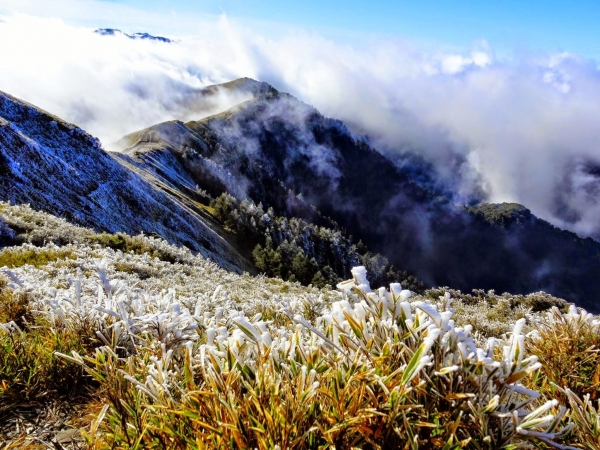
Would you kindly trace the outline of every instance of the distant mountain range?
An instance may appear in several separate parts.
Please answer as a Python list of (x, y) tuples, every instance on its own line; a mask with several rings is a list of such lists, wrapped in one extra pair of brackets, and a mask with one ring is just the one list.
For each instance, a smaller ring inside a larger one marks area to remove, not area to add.
[(397, 267), (417, 275), (429, 285), (444, 285), (463, 290), (478, 288), (518, 294), (542, 290), (596, 311), (600, 310), (600, 243), (559, 229), (534, 216), (526, 207), (514, 204), (465, 206), (454, 204), (451, 195), (433, 179), (435, 175), (416, 158), (411, 164), (399, 166), (370, 146), (365, 139), (353, 135), (341, 121), (324, 117), (315, 109), (265, 83), (243, 79), (189, 93), (190, 110), (212, 110), (223, 92), (244, 100), (229, 109), (195, 122), (169, 121), (129, 134), (110, 147), (117, 152), (106, 152), (87, 133), (4, 93), (0, 97), (0, 199), (22, 202), (98, 229), (154, 233), (212, 257), (225, 267), (248, 271), (250, 255), (227, 239), (226, 232), (205, 212), (210, 199), (227, 192), (241, 200), (247, 198), (286, 217), (298, 217), (315, 224), (335, 221), (346, 232), (388, 258)]
[(164, 37), (159, 36), (155, 36), (144, 32), (141, 32), (130, 34), (125, 33), (120, 30), (111, 28), (102, 28), (95, 30), (95, 33), (105, 36), (113, 36), (120, 35), (125, 36), (131, 39), (135, 39), (157, 41), (165, 43), (172, 43), (172, 40)]

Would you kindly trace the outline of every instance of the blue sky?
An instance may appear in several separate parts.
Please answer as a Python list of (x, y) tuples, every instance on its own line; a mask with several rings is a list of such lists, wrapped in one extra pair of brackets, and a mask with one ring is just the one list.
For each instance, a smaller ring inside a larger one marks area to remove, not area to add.
[(224, 13), (239, 24), (264, 36), (277, 39), (292, 30), (314, 33), (339, 43), (347, 43), (356, 47), (371, 40), (398, 39), (411, 41), (420, 47), (461, 51), (472, 48), (475, 43), (485, 40), (499, 56), (529, 51), (551, 53), (567, 51), (600, 61), (600, 2), (596, 0), (425, 0), (415, 1), (389, 0), (376, 2), (360, 0), (290, 0), (284, 1), (260, 0), (0, 0), (0, 15), (20, 12), (40, 16), (59, 18), (66, 22), (89, 26), (119, 27), (130, 31), (143, 31), (173, 35), (196, 35), (204, 19), (213, 20)]
[(473, 42), (485, 39), (495, 50), (529, 50), (549, 52), (568, 51), (590, 58), (600, 59), (600, 3), (596, 0), (557, 1), (553, 0), (494, 0), (456, 0), (386, 1), (372, 2), (361, 0), (304, 0), (300, 1), (234, 0), (208, 0), (198, 1), (178, 0), (167, 2), (156, 0), (111, 0), (138, 9), (179, 15), (194, 14), (220, 14), (224, 11), (228, 16), (257, 27), (263, 26), (272, 30), (281, 27), (291, 26), (317, 32), (335, 40), (355, 42), (369, 36), (391, 36), (408, 39), (423, 45), (445, 46), (462, 48), (471, 46)]

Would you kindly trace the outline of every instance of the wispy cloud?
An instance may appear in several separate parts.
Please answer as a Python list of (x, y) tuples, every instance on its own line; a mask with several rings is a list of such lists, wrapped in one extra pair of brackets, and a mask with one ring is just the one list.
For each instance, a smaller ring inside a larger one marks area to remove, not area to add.
[[(568, 53), (549, 55), (520, 53), (509, 58), (499, 58), (484, 40), (463, 52), (425, 50), (407, 41), (390, 39), (370, 41), (360, 46), (341, 45), (313, 33), (297, 31), (273, 40), (224, 17), (206, 18), (193, 37), (184, 37), (175, 45), (94, 35), (92, 27), (70, 25), (60, 20), (22, 15), (8, 15), (0, 25), (0, 88), (51, 111), (89, 130), (108, 144), (128, 132), (165, 120), (197, 118), (186, 101), (189, 90), (245, 76), (266, 81), (314, 106), (327, 115), (345, 120), (355, 131), (368, 134), (375, 146), (391, 155), (414, 150), (433, 163), (445, 179), (454, 181), (465, 198), (478, 189), (484, 189), (490, 201), (516, 201), (526, 205), (542, 218), (585, 235), (600, 237), (600, 169), (600, 74), (595, 62)], [(124, 11), (97, 11), (104, 23)], [(106, 6), (105, 2), (58, 0), (76, 5)], [(13, 0), (0, 0), (1, 12)], [(237, 99), (224, 99), (220, 107), (228, 106)], [(162, 32), (153, 28), (126, 30)], [(138, 23), (153, 23), (150, 16)]]

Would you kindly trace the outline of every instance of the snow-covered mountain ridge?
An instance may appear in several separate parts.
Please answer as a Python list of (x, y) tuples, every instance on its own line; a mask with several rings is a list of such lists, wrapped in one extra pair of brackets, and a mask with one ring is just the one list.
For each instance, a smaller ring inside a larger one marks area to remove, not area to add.
[(158, 234), (173, 243), (187, 247), (217, 261), (223, 267), (238, 271), (248, 269), (248, 263), (215, 231), (215, 225), (175, 198), (155, 188), (141, 176), (123, 166), (110, 154), (103, 150), (98, 140), (77, 127), (0, 91), (0, 199), (17, 204), (27, 203), (36, 208), (54, 213), (72, 222), (110, 232), (122, 231), (131, 234), (142, 232)]

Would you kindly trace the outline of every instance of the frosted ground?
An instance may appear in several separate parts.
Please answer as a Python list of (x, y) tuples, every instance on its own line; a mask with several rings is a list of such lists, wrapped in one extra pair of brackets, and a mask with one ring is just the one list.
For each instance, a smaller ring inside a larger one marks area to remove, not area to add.
[[(72, 328), (96, 337), (101, 345), (88, 355), (56, 353), (56, 357), (79, 364), (97, 381), (104, 380), (108, 400), (84, 433), (93, 448), (119, 447), (136, 448), (135, 444), (181, 448), (195, 443), (198, 448), (223, 448), (232, 441), (242, 448), (293, 448), (306, 444), (313, 448), (383, 448), (391, 444), (443, 443), (476, 448), (526, 448), (533, 444), (562, 448), (582, 448), (568, 445), (576, 417), (556, 399), (545, 397), (525, 382), (543, 368), (537, 356), (525, 356), (526, 340), (537, 341), (538, 331), (557, 323), (583, 323), (598, 334), (599, 320), (572, 307), (568, 313), (532, 311), (541, 302), (566, 306), (557, 299), (535, 293), (516, 305), (512, 297), (485, 293), (479, 303), (455, 291), (456, 300), (442, 289), (419, 297), (397, 285), (371, 290), (363, 267), (354, 268), (351, 280), (332, 288), (319, 289), (259, 276), (239, 275), (220, 269), (215, 263), (149, 236), (128, 238), (137, 251), (123, 252), (97, 242), (110, 242), (110, 238), (23, 206), (1, 205), (1, 238), (31, 241), (3, 251), (4, 258), (47, 255), (45, 263), (2, 269), (9, 290), (29, 294), (36, 314), (43, 316), (54, 329)], [(5, 333), (18, 340), (23, 331), (15, 322), (1, 325)], [(117, 403), (109, 402), (116, 382), (120, 389)], [(349, 400), (340, 411), (337, 389)], [(147, 411), (141, 420), (134, 410), (142, 405)], [(449, 406), (449, 417), (434, 412)], [(275, 412), (264, 410), (275, 401)]]
[[(24, 285), (15, 287), (32, 291), (41, 296), (49, 295), (56, 299), (72, 296), (75, 280), (79, 279), (83, 295), (96, 296), (103, 282), (98, 276), (98, 269), (102, 271), (115, 289), (133, 290), (150, 295), (162, 295), (167, 291), (172, 302), (187, 306), (200, 307), (199, 311), (212, 313), (217, 306), (226, 311), (240, 311), (249, 316), (267, 312), (271, 315), (280, 308), (282, 302), (288, 302), (295, 313), (302, 313), (308, 308), (311, 314), (320, 314), (343, 296), (338, 289), (319, 289), (277, 279), (260, 276), (241, 275), (221, 269), (216, 263), (192, 253), (186, 249), (170, 245), (161, 239), (142, 235), (134, 237), (150, 248), (167, 256), (162, 259), (145, 254), (124, 253), (99, 244), (88, 244), (96, 234), (93, 230), (73, 225), (64, 220), (43, 212), (36, 211), (24, 205), (16, 206), (0, 202), (0, 233), (10, 234), (12, 229), (23, 230), (25, 239), (36, 244), (23, 244), (22, 251), (37, 251), (60, 248), (69, 252), (69, 257), (51, 261), (41, 267), (26, 266), (10, 270)], [(454, 319), (457, 325), (471, 324), (474, 328), (474, 334), (484, 339), (511, 331), (514, 324), (519, 318), (540, 316), (525, 305), (536, 302), (531, 300), (545, 300), (549, 306), (555, 305), (564, 307), (567, 303), (542, 293), (525, 296), (502, 296), (477, 290), (478, 298), (449, 289), (429, 290), (425, 297), (411, 295), (410, 301), (435, 301), (448, 290), (453, 296)], [(521, 301), (515, 305), (514, 297)]]

